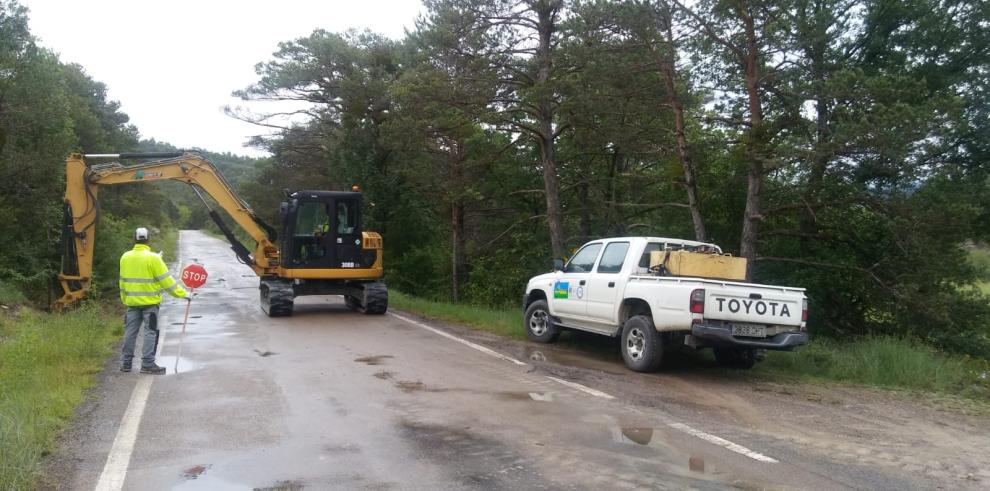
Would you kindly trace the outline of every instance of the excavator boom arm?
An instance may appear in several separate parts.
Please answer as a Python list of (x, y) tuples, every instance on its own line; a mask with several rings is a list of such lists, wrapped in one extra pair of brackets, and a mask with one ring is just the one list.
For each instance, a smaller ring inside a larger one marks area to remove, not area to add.
[(95, 227), (99, 212), (98, 191), (100, 186), (167, 180), (184, 182), (210, 195), (220, 208), (226, 211), (239, 226), (248, 233), (257, 244), (253, 255), (237, 240), (219, 217), (216, 211), (211, 209), (210, 214), (230, 241), (236, 254), (258, 274), (264, 276), (276, 274), (279, 263), (279, 254), (275, 243), (274, 230), (259, 219), (245, 202), (238, 196), (216, 168), (205, 158), (193, 153), (157, 153), (153, 154), (117, 154), (84, 156), (92, 158), (157, 158), (161, 160), (126, 166), (116, 162), (87, 166), (83, 154), (71, 154), (66, 162), (66, 189), (64, 201), (65, 228), (63, 232), (63, 256), (62, 269), (59, 279), (64, 294), (55, 304), (55, 309), (62, 309), (82, 299), (91, 288), (95, 237)]

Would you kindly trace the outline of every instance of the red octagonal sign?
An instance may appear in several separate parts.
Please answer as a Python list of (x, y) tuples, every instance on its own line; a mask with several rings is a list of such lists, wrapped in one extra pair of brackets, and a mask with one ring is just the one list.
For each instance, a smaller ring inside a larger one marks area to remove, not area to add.
[(198, 288), (205, 284), (208, 275), (206, 270), (200, 264), (191, 264), (183, 269), (181, 278), (183, 283), (190, 288)]

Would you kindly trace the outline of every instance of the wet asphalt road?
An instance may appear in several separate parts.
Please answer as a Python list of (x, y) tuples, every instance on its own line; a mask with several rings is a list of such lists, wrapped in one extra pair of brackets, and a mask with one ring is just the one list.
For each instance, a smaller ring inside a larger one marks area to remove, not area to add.
[[(163, 306), (161, 323), (167, 328), (159, 364), (168, 367), (169, 375), (154, 378), (125, 469), (123, 489), (530, 489), (723, 489), (727, 488), (904, 489), (922, 485), (894, 471), (830, 460), (800, 447), (757, 437), (709, 419), (703, 410), (673, 411), (620, 393), (610, 400), (566, 384), (566, 372), (544, 370), (524, 357), (522, 365), (489, 355), (418, 325), (410, 315), (366, 316), (346, 310), (340, 297), (304, 297), (297, 300), (293, 318), (267, 319), (258, 306), (257, 277), (234, 259), (226, 243), (198, 232), (183, 231), (180, 240), (181, 265), (197, 260), (210, 272), (209, 280), (194, 300), (177, 375), (173, 372), (184, 302), (168, 300)], [(56, 489), (93, 489), (101, 475), (137, 381), (148, 376), (107, 371), (95, 400), (86, 405), (65, 446)], [(623, 376), (613, 363), (607, 376)]]

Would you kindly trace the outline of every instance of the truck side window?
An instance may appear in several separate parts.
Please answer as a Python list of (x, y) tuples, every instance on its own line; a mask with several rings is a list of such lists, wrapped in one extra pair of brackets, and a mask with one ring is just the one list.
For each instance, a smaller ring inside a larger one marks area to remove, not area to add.
[(607, 245), (597, 268), (597, 273), (617, 273), (621, 271), (623, 264), (629, 248), (629, 242), (614, 242)]
[(663, 250), (662, 244), (655, 242), (648, 243), (640, 260), (638, 266), (641, 268), (650, 268), (650, 253), (654, 251), (658, 251)]
[(583, 248), (576, 253), (567, 264), (564, 269), (564, 273), (579, 272), (590, 272), (594, 265), (595, 261), (602, 246), (600, 242), (595, 244), (591, 244)]

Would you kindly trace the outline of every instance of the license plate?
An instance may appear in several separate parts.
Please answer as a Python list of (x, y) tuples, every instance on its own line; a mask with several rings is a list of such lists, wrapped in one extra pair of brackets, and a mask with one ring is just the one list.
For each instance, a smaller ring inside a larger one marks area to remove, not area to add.
[(766, 326), (759, 325), (737, 324), (732, 325), (732, 333), (734, 336), (753, 337), (757, 337), (766, 338)]

